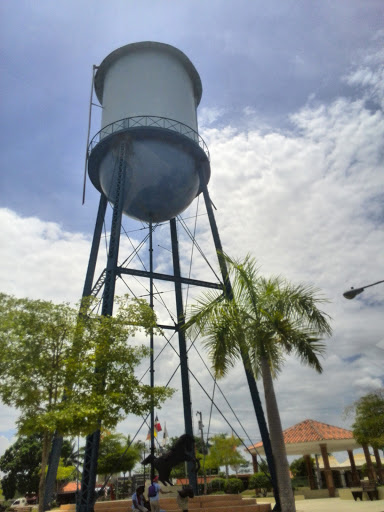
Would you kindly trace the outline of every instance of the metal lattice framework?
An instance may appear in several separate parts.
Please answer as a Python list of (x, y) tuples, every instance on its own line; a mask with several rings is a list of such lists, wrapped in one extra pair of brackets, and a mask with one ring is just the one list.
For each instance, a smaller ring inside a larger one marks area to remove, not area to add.
[[(127, 162), (126, 143), (123, 136), (116, 159), (117, 180), (114, 195), (110, 240), (106, 267), (93, 285), (98, 251), (107, 203), (107, 196), (101, 195), (84, 288), (83, 296), (94, 295), (104, 287), (102, 303), (102, 315), (112, 315), (116, 278), (125, 274), (140, 277), (147, 277), (150, 281), (150, 305), (153, 305), (153, 280), (157, 279), (174, 283), (177, 318), (173, 326), (169, 326), (177, 335), (179, 344), (180, 369), (182, 386), (185, 432), (193, 436), (191, 401), (189, 387), (189, 373), (186, 341), (183, 328), (184, 320), (184, 308), (181, 284), (193, 285), (223, 290), (227, 297), (232, 297), (232, 289), (211, 202), (202, 168), (198, 169), (202, 192), (220, 269), (221, 279), (217, 275), (217, 282), (212, 283), (181, 276), (176, 219), (170, 219), (170, 231), (173, 272), (169, 274), (155, 273), (151, 262), (149, 271), (118, 266), (118, 257), (121, 227), (124, 181)], [(208, 150), (202, 138), (188, 126), (171, 119), (151, 116), (136, 116), (112, 123), (98, 132), (89, 145), (89, 151), (107, 136), (136, 127), (149, 127), (177, 131), (200, 145), (209, 158)], [(97, 496), (95, 489), (98, 453), (100, 438), (100, 429), (87, 436), (80, 496), (77, 502), (77, 512), (94, 512), (94, 506)], [(274, 510), (281, 510), (278, 492), (276, 475), (269, 435), (255, 379), (252, 373), (248, 369), (247, 354), (241, 353), (247, 380), (263, 443), (266, 448), (267, 459), (275, 493), (276, 505)], [(189, 464), (188, 474), (191, 485), (197, 492), (197, 476), (193, 468)], [(60, 456), (59, 438), (57, 438), (53, 458)], [(152, 254), (152, 222), (149, 223), (149, 232), (150, 254)], [(152, 410), (150, 430), (154, 431), (154, 419)], [(154, 452), (153, 435), (151, 441), (151, 452)], [(49, 491), (45, 502), (49, 502)], [(153, 467), (151, 472), (153, 477)]]
[(210, 158), (208, 147), (199, 133), (187, 125), (176, 120), (164, 117), (144, 115), (146, 116), (137, 116), (121, 119), (110, 124), (101, 129), (92, 139), (88, 148), (88, 155), (101, 140), (108, 136), (130, 128), (143, 127), (152, 127), (170, 130), (177, 132), (187, 137), (195, 142), (203, 149), (209, 160)]

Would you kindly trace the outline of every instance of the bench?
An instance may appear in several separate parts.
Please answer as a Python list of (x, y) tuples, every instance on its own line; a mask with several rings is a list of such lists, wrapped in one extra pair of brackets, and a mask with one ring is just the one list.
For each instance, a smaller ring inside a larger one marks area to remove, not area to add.
[(372, 502), (374, 497), (377, 501), (378, 499), (378, 493), (376, 485), (374, 482), (366, 481), (361, 481), (362, 489), (363, 492), (366, 492), (370, 500), (371, 500)]
[(378, 491), (375, 483), (370, 481), (367, 481), (363, 480), (365, 481), (360, 481), (361, 487), (362, 488), (352, 488), (351, 491), (353, 497), (356, 502), (357, 500), (358, 499), (363, 500), (363, 493), (365, 492), (367, 495), (370, 501), (373, 501), (374, 497), (377, 501), (378, 499)]

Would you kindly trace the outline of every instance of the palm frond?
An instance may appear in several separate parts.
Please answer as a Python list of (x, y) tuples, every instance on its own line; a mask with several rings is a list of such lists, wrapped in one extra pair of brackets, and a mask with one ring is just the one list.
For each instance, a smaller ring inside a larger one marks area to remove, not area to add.
[(216, 322), (211, 324), (209, 330), (204, 332), (207, 336), (203, 343), (208, 352), (216, 377), (219, 378), (223, 377), (228, 373), (229, 369), (233, 367), (240, 356), (239, 351), (239, 345), (236, 340), (236, 332), (235, 337), (231, 327), (228, 322), (229, 318), (227, 317), (222, 317)]
[(307, 333), (303, 332), (296, 335), (293, 345), (293, 349), (302, 363), (311, 367), (315, 369), (318, 373), (322, 373), (323, 369), (319, 360), (319, 357), (325, 353), (326, 346), (321, 339), (317, 337), (314, 333)]
[(280, 276), (266, 277), (260, 275), (255, 259), (248, 255), (241, 261), (223, 254), (229, 271), (233, 294), (229, 297), (217, 291), (210, 291), (204, 294), (190, 310), (191, 314), (184, 328), (207, 336), (205, 343), (218, 376), (224, 376), (240, 355), (248, 361), (256, 377), (261, 373), (260, 360), (266, 357), (274, 378), (281, 370), (286, 355), (295, 353), (303, 363), (315, 368), (319, 372), (323, 371), (319, 359), (326, 347), (320, 338), (331, 335), (330, 316), (317, 306), (328, 302), (314, 286), (301, 284), (293, 285)]
[(331, 319), (329, 315), (323, 311), (319, 309), (318, 305), (329, 303), (329, 300), (322, 296), (319, 289), (311, 285), (300, 284), (295, 286), (286, 283), (284, 289), (284, 294), (288, 297), (287, 304), (288, 308), (287, 313), (292, 316), (300, 319), (308, 325), (320, 333), (329, 336), (332, 334), (332, 330), (329, 321)]
[(217, 290), (210, 290), (202, 295), (193, 306), (191, 306), (187, 312), (187, 320), (184, 326), (184, 330), (190, 330), (192, 333), (197, 332), (204, 331), (205, 327), (211, 320), (211, 318), (215, 317), (227, 301), (224, 295)]

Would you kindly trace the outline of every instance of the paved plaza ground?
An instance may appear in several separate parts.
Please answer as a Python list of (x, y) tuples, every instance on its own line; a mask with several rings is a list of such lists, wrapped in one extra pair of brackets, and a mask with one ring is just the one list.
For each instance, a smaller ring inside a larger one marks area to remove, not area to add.
[[(325, 499), (316, 499), (300, 500), (296, 501), (296, 511), (299, 512), (384, 512), (384, 500), (366, 501), (341, 500), (338, 498), (327, 498)], [(262, 503), (262, 499), (258, 499), (257, 502)]]

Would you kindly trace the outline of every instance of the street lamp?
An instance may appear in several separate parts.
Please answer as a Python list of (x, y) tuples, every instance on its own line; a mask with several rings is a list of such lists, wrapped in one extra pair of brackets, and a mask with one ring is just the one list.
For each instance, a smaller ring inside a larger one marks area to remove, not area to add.
[(383, 280), (367, 285), (363, 286), (365, 287), (355, 288), (351, 287), (351, 289), (343, 293), (343, 296), (347, 299), (351, 299), (355, 298), (358, 294), (362, 293), (365, 289), (366, 288), (379, 284), (384, 282), (384, 280)]

